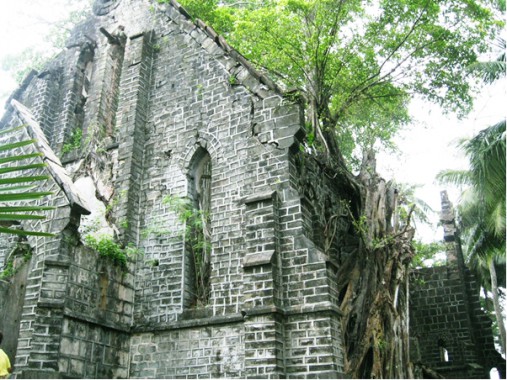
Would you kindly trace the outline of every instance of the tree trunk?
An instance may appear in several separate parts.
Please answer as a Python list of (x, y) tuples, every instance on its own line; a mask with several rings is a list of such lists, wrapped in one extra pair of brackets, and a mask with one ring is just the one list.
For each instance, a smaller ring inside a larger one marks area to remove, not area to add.
[(506, 352), (506, 332), (504, 324), (500, 306), (497, 279), (496, 271), (494, 263), (494, 258), (488, 258), (488, 264), (491, 280), (491, 286), (492, 296), (496, 317), (499, 330), (500, 333), (502, 353), (505, 354)]
[(389, 190), (385, 183), (375, 172), (374, 155), (370, 153), (363, 163), (363, 169), (358, 178), (362, 186), (362, 217), (354, 223), (361, 242), (356, 255), (352, 255), (341, 267), (338, 273), (339, 288), (343, 298), (340, 305), (344, 315), (342, 322), (346, 351), (346, 367), (347, 375), (353, 378), (413, 378), (413, 372), (409, 358), (408, 304), (409, 300), (408, 286), (409, 265), (414, 253), (410, 242), (413, 236), (413, 230), (408, 228), (408, 222), (404, 230), (396, 234), (387, 232), (386, 224), (387, 194)]

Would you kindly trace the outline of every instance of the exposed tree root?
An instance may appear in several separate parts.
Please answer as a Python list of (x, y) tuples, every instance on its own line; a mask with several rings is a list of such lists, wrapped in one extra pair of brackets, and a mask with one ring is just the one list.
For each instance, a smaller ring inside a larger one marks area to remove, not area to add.
[(347, 262), (343, 263), (337, 275), (340, 280), (341, 308), (344, 314), (342, 325), (347, 349), (345, 365), (348, 377), (357, 378), (414, 378), (413, 368), (409, 358), (408, 303), (408, 287), (409, 265), (414, 253), (411, 243), (413, 235), (413, 229), (409, 227), (410, 213), (403, 226), (392, 226), (389, 213), (396, 209), (395, 205), (387, 203), (394, 198), (389, 196), (392, 191), (375, 173), (373, 156), (364, 166), (359, 178), (362, 188), (362, 210), (363, 223), (356, 223), (356, 229), (361, 238), (361, 242), (356, 254), (349, 257)]

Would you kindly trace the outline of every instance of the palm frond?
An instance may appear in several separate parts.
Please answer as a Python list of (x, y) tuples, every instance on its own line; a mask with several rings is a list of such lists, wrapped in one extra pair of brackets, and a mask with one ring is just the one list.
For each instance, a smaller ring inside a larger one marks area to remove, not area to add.
[(38, 169), (46, 167), (46, 164), (42, 163), (35, 163), (33, 164), (17, 166), (12, 167), (0, 168), (0, 174), (4, 174), (19, 171), (23, 171), (35, 169)]
[(487, 221), (487, 227), (493, 231), (496, 236), (503, 237), (505, 238), (506, 224), (506, 214), (505, 210), (506, 206), (505, 202), (501, 202), (497, 204), (497, 205), (490, 214), (489, 218)]
[(25, 191), (32, 190), (36, 187), (32, 185), (17, 185), (19, 186), (14, 186), (6, 187), (4, 188), (0, 187), (0, 193), (17, 192), (23, 190)]
[(34, 143), (36, 141), (34, 140), (24, 140), (26, 141), (21, 141), (12, 143), (8, 143), (0, 145), (0, 152), (11, 150), (12, 150), (30, 145)]
[(486, 62), (478, 62), (469, 66), (469, 72), (481, 78), (484, 83), (490, 84), (505, 76), (506, 66), (505, 61), (490, 61)]
[(20, 214), (12, 214), (0, 213), (0, 221), (6, 221), (13, 222), (21, 220), (40, 220), (45, 219), (45, 216), (41, 215)]
[(482, 62), (477, 62), (469, 66), (468, 69), (469, 73), (474, 74), (482, 79), (485, 84), (490, 84), (505, 76), (506, 72), (506, 58), (505, 54), (506, 48), (506, 41), (503, 37), (498, 37), (496, 43), (494, 44), (496, 49), (499, 51), (499, 54), (495, 60)]
[(443, 184), (449, 184), (457, 186), (472, 185), (472, 179), (470, 171), (460, 170), (445, 170), (439, 172), (436, 177), (438, 183)]
[(17, 156), (13, 156), (2, 158), (0, 158), (0, 165), (3, 164), (8, 163), (25, 160), (25, 159), (29, 159), (39, 157), (43, 156), (42, 155), (41, 153), (33, 153), (24, 155)]
[(55, 208), (51, 206), (2, 206), (4, 207), (0, 207), (0, 213), (24, 212), (28, 212), (45, 211), (52, 210)]
[(5, 193), (0, 195), (0, 202), (18, 201), (25, 200), (35, 200), (52, 194), (52, 192), (22, 192), (20, 193)]
[(35, 231), (29, 231), (4, 227), (0, 227), (0, 233), (13, 234), (23, 236), (32, 236), (49, 237), (53, 237), (54, 235), (50, 233), (47, 233)]
[(39, 175), (35, 176), (23, 176), (17, 177), (3, 178), (5, 179), (0, 178), (0, 185), (11, 185), (21, 183), (33, 183), (39, 181), (47, 180), (50, 177), (43, 175)]
[[(35, 140), (30, 139), (20, 141), (4, 143), (0, 144), (0, 165), (3, 165), (0, 169), (0, 212), (0, 233), (4, 233), (20, 235), (43, 236), (53, 236), (52, 234), (38, 231), (29, 231), (22, 229), (9, 227), (12, 225), (17, 224), (21, 221), (33, 221), (45, 219), (45, 216), (39, 213), (52, 209), (52, 207), (33, 205), (26, 205), (26, 203), (33, 203), (53, 193), (46, 191), (33, 191), (37, 183), (48, 179), (48, 175), (41, 175), (35, 174), (47, 166), (40, 160), (41, 154), (37, 152), (24, 152), (33, 144)], [(0, 131), (0, 135), (5, 136), (9, 133), (19, 132), (23, 126)]]

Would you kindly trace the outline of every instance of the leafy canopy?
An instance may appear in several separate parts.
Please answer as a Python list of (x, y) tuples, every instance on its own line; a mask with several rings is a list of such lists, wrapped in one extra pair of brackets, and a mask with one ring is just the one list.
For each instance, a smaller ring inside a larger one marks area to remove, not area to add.
[(253, 0), (247, 1), (225, 0), (181, 0), (182, 5), (193, 15), (210, 24), (236, 48), (260, 69), (265, 71), (288, 89), (297, 89), (307, 101), (310, 131), (328, 152), (333, 153), (333, 145), (337, 138), (343, 153), (349, 157), (357, 146), (364, 150), (372, 149), (379, 144), (388, 145), (398, 129), (409, 121), (407, 106), (412, 95), (419, 94), (449, 110), (463, 116), (471, 108), (473, 88), (465, 69), (477, 60), (477, 54), (486, 50), (485, 42), (500, 23), (494, 21), (493, 13), (484, 2), (472, 0), (383, 0), (379, 1), (343, 0)]

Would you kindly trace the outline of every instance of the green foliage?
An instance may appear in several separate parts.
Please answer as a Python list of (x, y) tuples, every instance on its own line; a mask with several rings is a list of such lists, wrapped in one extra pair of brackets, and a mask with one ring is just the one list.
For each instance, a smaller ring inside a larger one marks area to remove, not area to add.
[(3, 280), (8, 279), (14, 276), (15, 272), (13, 265), (13, 260), (9, 260), (5, 266), (4, 270), (0, 273), (0, 280)]
[(472, 139), (462, 142), (461, 146), (470, 161), (470, 169), (462, 171), (449, 170), (439, 173), (437, 179), (443, 183), (468, 186), (463, 192), (458, 208), (461, 218), (461, 225), (469, 256), (477, 254), (484, 257), (488, 256), (490, 252), (497, 250), (505, 255), (505, 248), (506, 213), (506, 142), (505, 138), (506, 124), (505, 120), (481, 131)]
[(62, 150), (62, 154), (66, 154), (80, 149), (81, 147), (82, 142), (83, 132), (81, 128), (76, 128), (72, 133), (72, 134), (67, 142), (63, 144)]
[(157, 238), (161, 238), (165, 236), (170, 236), (174, 230), (170, 230), (172, 229), (166, 227), (166, 224), (160, 221), (155, 221), (155, 222), (144, 228), (141, 234), (144, 239), (145, 239), (151, 236), (155, 236)]
[(71, 9), (69, 13), (67, 10), (66, 16), (62, 19), (52, 24), (48, 34), (45, 36), (45, 40), (49, 42), (49, 45), (59, 50), (64, 49), (71, 32), (74, 27), (85, 20), (90, 15), (90, 11), (94, 0), (67, 0), (67, 9)]
[(424, 267), (433, 267), (438, 266), (445, 265), (445, 258), (441, 257), (437, 257), (437, 254), (441, 254), (445, 252), (445, 248), (442, 243), (438, 242), (425, 243), (419, 240), (417, 241), (412, 241), (412, 244), (415, 250), (415, 255), (412, 260), (411, 265), (413, 268)]
[[(110, 200), (105, 209), (105, 213), (106, 219), (110, 217), (112, 213), (114, 208), (118, 206), (121, 201), (122, 203), (126, 199), (128, 192), (127, 190), (121, 190), (118, 195), (114, 195)], [(128, 220), (127, 222), (127, 227), (128, 225)]]
[(377, 348), (381, 351), (385, 350), (386, 349), (388, 345), (386, 341), (381, 338), (376, 341)]
[[(13, 277), (18, 271), (24, 263), (26, 263), (31, 259), (32, 255), (32, 251), (26, 244), (22, 243), (18, 243), (13, 253), (10, 257), (7, 263), (5, 264), (4, 269), (0, 274), (0, 280), (6, 280)], [(14, 266), (14, 261), (15, 257), (22, 256), (22, 264), (15, 267)]]
[(416, 196), (416, 190), (421, 186), (401, 183), (396, 183), (392, 185), (397, 189), (397, 211), (399, 215), (398, 219), (401, 224), (407, 224), (410, 212), (412, 211), (411, 220), (415, 225), (415, 221), (426, 224), (431, 224), (430, 222), (429, 215), (435, 211), (424, 201)]
[(485, 41), (501, 23), (494, 19), (492, 10), (475, 1), (448, 0), (444, 1), (429, 0), (419, 1), (389, 0), (378, 2), (319, 0), (251, 0), (243, 3), (232, 0), (217, 1), (181, 0), (191, 15), (202, 19), (211, 25), (245, 56), (287, 89), (297, 89), (306, 101), (314, 134), (320, 144), (326, 139), (337, 137), (342, 152), (349, 160), (357, 158), (357, 150), (370, 150), (379, 146), (392, 147), (392, 138), (409, 120), (407, 109), (408, 102), (414, 93), (420, 94), (448, 110), (463, 115), (470, 110), (474, 88), (464, 73), (466, 67), (477, 61), (477, 54), (486, 50)]
[[(506, 120), (504, 119), (498, 123), (482, 130), (473, 139), (462, 141), (461, 146), (470, 162), (470, 169), (462, 171), (446, 171), (439, 174), (438, 178), (441, 182), (468, 186), (463, 192), (458, 207), (460, 218), (460, 227), (465, 245), (465, 250), (468, 263), (484, 288), (491, 290), (503, 354), (506, 352), (506, 331), (503, 319), (499, 293), (499, 282), (505, 284), (506, 238)], [(503, 64), (503, 69), (496, 75), (482, 77), (487, 83), (505, 76), (505, 41), (503, 41), (503, 52), (494, 62)], [(498, 272), (497, 266), (501, 268)]]
[(127, 269), (127, 263), (128, 257), (138, 253), (138, 250), (131, 243), (127, 247), (123, 247), (115, 241), (113, 237), (108, 235), (102, 235), (98, 237), (91, 235), (87, 235), (85, 238), (85, 244), (96, 251), (97, 251), (100, 256), (110, 260), (113, 264), (118, 266), (125, 270)]
[(382, 238), (374, 238), (372, 242), (372, 249), (375, 250), (380, 250), (386, 247), (393, 245), (395, 242), (394, 236), (391, 235), (387, 235)]
[(228, 79), (228, 81), (231, 86), (234, 85), (238, 84), (238, 80), (236, 76), (234, 75), (230, 75)]
[(183, 237), (185, 240), (185, 245), (192, 258), (195, 271), (195, 279), (194, 289), (197, 304), (205, 305), (209, 297), (210, 285), (210, 262), (211, 244), (204, 232), (205, 224), (209, 225), (210, 221), (209, 213), (197, 209), (189, 199), (169, 195), (163, 199), (163, 203), (169, 207), (169, 209), (176, 213), (178, 219), (184, 226)]
[(358, 219), (354, 219), (352, 223), (357, 233), (361, 235), (367, 235), (368, 231), (368, 221), (366, 216), (365, 215), (361, 215)]

